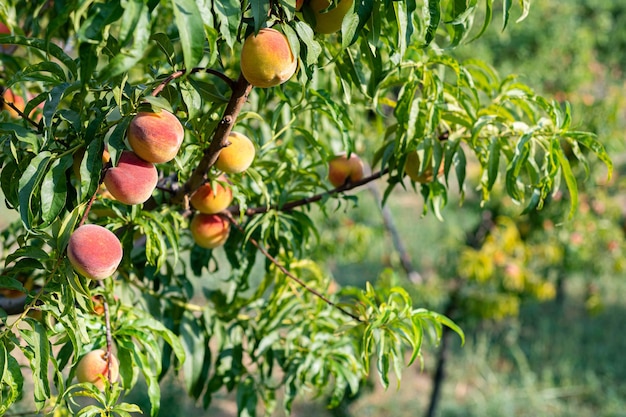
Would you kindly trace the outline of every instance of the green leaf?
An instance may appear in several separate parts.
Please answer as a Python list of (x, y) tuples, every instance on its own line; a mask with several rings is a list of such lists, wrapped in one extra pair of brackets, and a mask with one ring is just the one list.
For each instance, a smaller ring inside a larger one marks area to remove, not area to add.
[(441, 20), (440, 0), (424, 0), (424, 8), (428, 11), (428, 15), (426, 20), (428, 23), (426, 30), (425, 37), (425, 44), (428, 45), (432, 42), (435, 36), (436, 32)]
[(39, 186), (46, 172), (47, 172), (51, 157), (51, 154), (48, 150), (40, 153), (31, 160), (19, 180), (19, 206), (21, 220), (27, 230), (32, 230), (33, 222), (35, 215), (37, 211), (37, 207), (33, 208), (33, 197), (39, 194)]
[(55, 220), (65, 206), (67, 190), (67, 185), (66, 170), (71, 167), (73, 163), (72, 154), (68, 154), (63, 157), (53, 161), (48, 171), (44, 177), (41, 188), (41, 200), (42, 220), (48, 224)]
[(179, 34), (184, 60), (185, 69), (189, 70), (193, 68), (199, 63), (203, 56), (204, 40), (205, 42), (203, 21), (198, 8), (194, 0), (172, 0), (172, 3), (176, 24)]
[(239, 2), (235, 0), (215, 0), (213, 10), (217, 18), (218, 23), (217, 27), (221, 36), (226, 42), (228, 46), (232, 49), (237, 41), (236, 35), (241, 17), (241, 10)]
[[(38, 49), (45, 53), (57, 59), (69, 69), (74, 78), (77, 78), (77, 66), (75, 61), (68, 55), (60, 47), (53, 43), (40, 39), (29, 38), (21, 36), (8, 36), (3, 39), (2, 43), (7, 44), (23, 45), (29, 47)], [(52, 58), (47, 60), (52, 61)]]
[(142, 59), (148, 48), (150, 37), (150, 16), (147, 7), (145, 7), (141, 15), (134, 32), (134, 40), (133, 44), (114, 56), (98, 75), (98, 79), (102, 81), (113, 78), (128, 71)]
[(570, 204), (569, 219), (573, 218), (578, 206), (578, 193), (577, 182), (574, 173), (573, 173), (568, 159), (560, 145), (559, 138), (552, 138), (552, 150), (556, 155), (560, 163), (562, 175), (564, 177), (570, 196)]
[(50, 347), (45, 328), (40, 322), (34, 319), (28, 318), (24, 320), (30, 326), (32, 330), (25, 329), (20, 332), (28, 347), (23, 349), (23, 353), (29, 360), (30, 367), (33, 373), (34, 393), (34, 398), (37, 410), (42, 410), (51, 393), (48, 378), (48, 369), (50, 358)]
[(269, 12), (270, 8), (270, 2), (263, 0), (250, 0), (250, 10), (251, 8), (254, 24), (254, 32), (258, 33), (261, 28), (265, 26)]

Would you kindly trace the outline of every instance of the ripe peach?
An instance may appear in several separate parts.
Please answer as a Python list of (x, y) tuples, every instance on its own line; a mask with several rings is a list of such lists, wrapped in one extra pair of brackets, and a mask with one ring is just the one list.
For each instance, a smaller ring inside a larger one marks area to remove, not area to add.
[(123, 151), (117, 166), (108, 169), (105, 174), (104, 183), (107, 189), (116, 200), (129, 205), (143, 203), (149, 199), (158, 181), (158, 173), (156, 167), (151, 162), (147, 162), (139, 158), (135, 153), (128, 151)]
[(296, 0), (295, 5), (295, 9), (296, 11), (300, 11), (301, 10), (304, 3), (304, 0)]
[(116, 382), (119, 376), (119, 363), (115, 355), (111, 353), (111, 357), (107, 360), (105, 351), (101, 349), (96, 349), (86, 354), (81, 358), (76, 366), (76, 375), (77, 379), (80, 383), (89, 382), (93, 383), (101, 392), (105, 387), (105, 380), (108, 379), (109, 371), (110, 369), (111, 382)]
[(0, 35), (7, 34), (11, 35), (11, 30), (9, 29), (7, 25), (1, 22), (0, 23)]
[(332, 4), (329, 0), (311, 0), (309, 6), (312, 10), (316, 20), (315, 32), (323, 34), (329, 34), (334, 33), (340, 30), (345, 16), (352, 7), (354, 0), (339, 0), (335, 7), (327, 12), (323, 12)]
[(102, 226), (90, 224), (86, 224), (79, 227), (73, 232), (69, 240), (67, 250), (67, 254), (71, 264), (76, 272), (90, 279), (97, 280), (105, 279), (113, 274), (122, 260), (123, 253), (121, 243), (115, 234)]
[(222, 245), (225, 243), (229, 236), (230, 224), (226, 218), (217, 214), (212, 214), (198, 213), (193, 218), (190, 225), (192, 236), (196, 244), (204, 248), (212, 249)]
[(24, 99), (20, 96), (13, 93), (10, 89), (6, 89), (3, 93), (3, 97), (4, 101), (2, 109), (8, 111), (12, 118), (21, 118), (20, 114), (14, 109), (7, 104), (7, 102), (11, 103), (21, 111), (23, 112), (25, 108), (25, 104)]
[(157, 163), (161, 163), (168, 162), (176, 156), (184, 138), (184, 130), (182, 125), (176, 116), (166, 110), (162, 110), (158, 112), (140, 112), (132, 119), (127, 132), (128, 142), (133, 151), (142, 159), (148, 162)]
[[(214, 190), (210, 183), (205, 183), (193, 193), (190, 199), (191, 204), (194, 208), (202, 213), (211, 214), (219, 213), (229, 206), (233, 199), (232, 189), (224, 186), (220, 183), (216, 181)], [(225, 176), (219, 176), (218, 181), (226, 182)]]
[(242, 73), (248, 82), (254, 86), (263, 88), (272, 87), (286, 82), (295, 72), (297, 68), (297, 61), (292, 52), (290, 45), (286, 36), (274, 29), (270, 28), (265, 28), (260, 30), (258, 34), (251, 34), (244, 42), (241, 52), (240, 64)]
[(244, 135), (237, 132), (231, 132), (228, 138), (230, 145), (221, 150), (215, 165), (220, 170), (226, 173), (239, 173), (245, 171), (253, 162), (255, 155), (255, 150), (254, 145), (250, 139)]
[(333, 186), (338, 187), (343, 185), (347, 182), (355, 182), (361, 180), (364, 176), (364, 166), (362, 160), (356, 154), (352, 153), (349, 158), (344, 154), (339, 155), (337, 156), (329, 162), (329, 171), (328, 176), (329, 180)]
[[(407, 157), (405, 164), (405, 170), (406, 174), (410, 177), (412, 181), (417, 182), (422, 184), (432, 182), (434, 178), (433, 170), (432, 166), (425, 168), (423, 172), (420, 173), (420, 168), (421, 162), (420, 157), (417, 151), (409, 153)], [(444, 165), (445, 164), (441, 163), (438, 172), (438, 177), (444, 173)]]

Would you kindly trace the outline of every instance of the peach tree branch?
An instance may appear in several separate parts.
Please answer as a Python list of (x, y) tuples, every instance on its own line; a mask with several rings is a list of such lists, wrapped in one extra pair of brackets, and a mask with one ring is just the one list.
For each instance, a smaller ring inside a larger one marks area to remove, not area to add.
[[(244, 213), (247, 216), (253, 216), (257, 214), (265, 213), (269, 210), (287, 211), (319, 201), (326, 197), (354, 189), (376, 180), (387, 174), (390, 170), (386, 168), (357, 181), (348, 182), (338, 187), (309, 197), (285, 203), (281, 206), (274, 205), (269, 207), (265, 206), (246, 209)], [(240, 212), (239, 206), (233, 206), (227, 210), (231, 214), (236, 214)]]
[(248, 98), (252, 87), (244, 77), (240, 75), (235, 85), (233, 92), (224, 112), (223, 116), (216, 128), (209, 146), (205, 149), (203, 156), (189, 178), (182, 187), (178, 189), (172, 200), (176, 204), (180, 203), (191, 193), (201, 186), (205, 181), (208, 170), (213, 166), (217, 159), (221, 150), (230, 144), (228, 141), (228, 137), (235, 123), (240, 112)]
[[(341, 307), (316, 290), (310, 287), (303, 281), (292, 273), (274, 257), (258, 242), (253, 238), (249, 238), (248, 241), (254, 246), (272, 263), (284, 274), (307, 291), (323, 301), (327, 304), (360, 323), (366, 322), (358, 316)], [(226, 215), (231, 224), (240, 232), (246, 234), (243, 228), (227, 211)]]
[(186, 70), (180, 70), (173, 73), (160, 82), (158, 86), (152, 91), (151, 95), (155, 97), (158, 96), (167, 85), (175, 79), (179, 78), (186, 74), (193, 74), (203, 72), (214, 75), (218, 77), (224, 81), (233, 91), (236, 86), (236, 82), (222, 72), (209, 68), (199, 67), (195, 67), (188, 71)]

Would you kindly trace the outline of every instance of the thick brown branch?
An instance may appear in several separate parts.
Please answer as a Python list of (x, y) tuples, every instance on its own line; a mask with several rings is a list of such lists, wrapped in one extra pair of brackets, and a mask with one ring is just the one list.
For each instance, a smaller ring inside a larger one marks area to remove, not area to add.
[(232, 96), (225, 109), (222, 119), (216, 128), (211, 142), (204, 152), (204, 155), (185, 184), (177, 192), (173, 199), (173, 203), (178, 204), (182, 202), (186, 196), (193, 192), (205, 182), (207, 173), (218, 157), (221, 149), (229, 145), (228, 137), (235, 123), (237, 118), (251, 91), (252, 87), (241, 74), (234, 88)]
[[(293, 274), (274, 257), (260, 244), (254, 238), (249, 238), (248, 241), (254, 246), (284, 274), (310, 293), (324, 301), (328, 305), (338, 310), (344, 314), (361, 323), (365, 322), (358, 316), (348, 311), (337, 304), (331, 301), (325, 296), (316, 290), (310, 287), (303, 281)], [(228, 215), (227, 216), (233, 226), (238, 229), (241, 233), (245, 233), (241, 225), (236, 222), (232, 216)]]
[[(387, 174), (389, 170), (387, 168), (370, 175), (358, 181), (352, 182), (348, 182), (343, 185), (327, 191), (305, 198), (288, 202), (281, 206), (275, 206), (277, 205), (250, 208), (245, 211), (245, 215), (250, 216), (265, 213), (270, 210), (287, 211), (319, 201), (325, 197), (337, 194), (354, 189), (378, 179)], [(227, 210), (232, 214), (238, 214), (240, 210), (238, 206), (233, 206)]]

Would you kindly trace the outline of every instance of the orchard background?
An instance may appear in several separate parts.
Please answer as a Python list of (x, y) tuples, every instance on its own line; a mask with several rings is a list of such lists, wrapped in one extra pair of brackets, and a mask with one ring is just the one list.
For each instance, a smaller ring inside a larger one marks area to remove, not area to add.
[[(207, 414), (388, 415), (570, 415), (624, 415), (624, 341), (618, 338), (623, 307), (624, 202), (620, 200), (624, 128), (625, 7), (618, 2), (572, 1), (556, 5), (502, 2), (354, 2), (336, 34), (316, 34), (311, 2), (298, 13), (294, 2), (162, 1), (56, 1), (0, 4), (0, 17), (10, 32), (1, 36), (2, 86), (25, 100), (24, 108), (12, 97), (0, 115), (1, 183), (6, 205), (2, 236), (1, 410), (8, 415), (129, 415), (142, 409), (144, 414)], [(126, 205), (97, 192), (108, 165), (101, 157), (106, 144), (113, 167), (128, 148), (125, 131), (139, 110), (173, 111), (186, 129), (183, 144), (174, 160), (158, 165), (159, 183), (146, 204)], [(194, 213), (186, 198), (206, 179), (214, 184), (220, 173), (213, 165), (227, 137), (227, 126), (252, 138), (257, 154), (247, 171), (227, 176), (235, 200), (228, 210), (231, 229), (225, 245), (211, 250), (195, 245), (188, 227)], [(297, 73), (281, 86), (251, 89), (240, 75), (241, 46), (248, 34), (272, 26), (285, 34), (298, 61)], [(68, 238), (82, 221), (110, 228), (121, 240), (125, 255), (115, 275), (100, 282), (76, 274), (66, 255)], [(75, 369), (80, 357), (95, 348), (109, 350), (120, 359), (120, 380), (101, 391), (90, 383), (76, 384)], [(327, 178), (330, 161), (340, 152), (357, 153), (370, 169), (361, 180), (334, 187)], [(420, 157), (419, 175), (442, 165), (444, 172), (411, 181), (406, 163), (415, 150)]]

